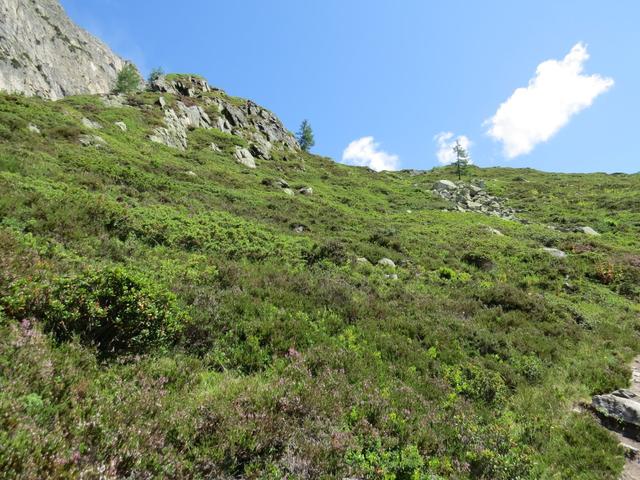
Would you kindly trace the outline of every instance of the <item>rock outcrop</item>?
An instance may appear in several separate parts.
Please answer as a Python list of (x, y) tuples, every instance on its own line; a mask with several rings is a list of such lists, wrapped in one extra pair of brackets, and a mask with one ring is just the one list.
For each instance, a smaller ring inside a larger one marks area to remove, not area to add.
[[(206, 124), (225, 133), (232, 134), (244, 138), (249, 144), (249, 152), (253, 158), (258, 158), (267, 160), (271, 159), (273, 148), (279, 148), (290, 151), (298, 151), (300, 147), (294, 136), (287, 130), (279, 119), (271, 112), (250, 101), (246, 101), (229, 97), (220, 89), (210, 86), (207, 80), (199, 76), (193, 75), (166, 75), (154, 79), (149, 85), (150, 90), (157, 92), (171, 94), (180, 98), (185, 97), (200, 102), (212, 115), (212, 120)], [(166, 126), (171, 129), (169, 120)], [(176, 144), (182, 142), (172, 142)]]
[(102, 42), (72, 22), (66, 14), (58, 0), (0, 0), (0, 90), (22, 93), (29, 96), (36, 95), (55, 100), (68, 95), (108, 93), (113, 89), (119, 71), (125, 66), (126, 62), (114, 53)]
[(498, 217), (509, 220), (516, 220), (515, 214), (515, 210), (503, 204), (503, 200), (487, 193), (481, 185), (468, 184), (461, 182), (454, 182), (447, 180), (440, 180), (433, 185), (433, 192), (441, 197), (454, 203), (457, 210), (464, 212), (475, 212)]
[(212, 128), (211, 121), (209, 117), (202, 108), (196, 105), (192, 106), (188, 106), (177, 100), (175, 108), (169, 108), (163, 98), (160, 97), (160, 106), (163, 108), (165, 116), (165, 127), (160, 127), (156, 128), (150, 137), (150, 140), (177, 149), (184, 150), (188, 147), (187, 130), (195, 128), (203, 128), (208, 129)]

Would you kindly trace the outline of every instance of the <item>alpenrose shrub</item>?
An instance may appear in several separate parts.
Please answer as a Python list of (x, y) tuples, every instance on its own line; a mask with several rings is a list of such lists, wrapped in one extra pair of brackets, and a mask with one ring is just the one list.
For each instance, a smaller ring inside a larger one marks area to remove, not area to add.
[(174, 295), (152, 283), (140, 275), (120, 267), (92, 270), (77, 276), (61, 278), (44, 287), (25, 286), (4, 308), (14, 317), (33, 317), (42, 322), (46, 331), (59, 341), (67, 341), (77, 336), (83, 344), (95, 346), (102, 355), (109, 355), (125, 353), (143, 353), (153, 348), (167, 347), (173, 341), (188, 317), (178, 306)]

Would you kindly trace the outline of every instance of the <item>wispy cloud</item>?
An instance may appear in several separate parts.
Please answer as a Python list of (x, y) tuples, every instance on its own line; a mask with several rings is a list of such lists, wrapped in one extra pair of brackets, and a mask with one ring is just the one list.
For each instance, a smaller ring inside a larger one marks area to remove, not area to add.
[(453, 132), (441, 132), (434, 137), (434, 141), (436, 142), (438, 148), (436, 154), (439, 163), (444, 164), (450, 164), (456, 161), (456, 155), (453, 149), (457, 141), (468, 153), (472, 143), (469, 138), (463, 135), (455, 137)]
[(376, 171), (391, 170), (396, 170), (399, 166), (400, 161), (399, 156), (380, 150), (380, 144), (375, 141), (374, 137), (368, 136), (351, 142), (344, 151), (342, 157), (343, 162), (350, 165), (362, 166), (366, 166)]
[(572, 116), (591, 105), (596, 98), (613, 86), (615, 80), (595, 74), (591, 75), (583, 74), (584, 64), (589, 58), (586, 45), (578, 42), (562, 60), (548, 60), (538, 65), (535, 77), (530, 80), (528, 87), (516, 89), (510, 98), (499, 107), (495, 115), (486, 122), (489, 126), (488, 135), (503, 143), (504, 153), (509, 159), (531, 152), (537, 144), (548, 140), (567, 124)]

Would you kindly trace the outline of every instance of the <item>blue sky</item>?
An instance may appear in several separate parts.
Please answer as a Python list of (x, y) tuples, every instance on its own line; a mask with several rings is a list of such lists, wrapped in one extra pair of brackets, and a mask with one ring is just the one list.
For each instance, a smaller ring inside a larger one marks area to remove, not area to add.
[[(459, 135), (470, 141), (471, 156), (477, 165), (527, 167), (550, 171), (580, 172), (595, 171), (640, 172), (640, 160), (634, 144), (640, 136), (640, 27), (640, 2), (633, 0), (602, 1), (590, 0), (485, 1), (385, 0), (249, 0), (221, 1), (61, 0), (73, 20), (107, 42), (119, 54), (134, 61), (145, 73), (159, 65), (167, 72), (197, 72), (230, 94), (250, 98), (274, 111), (293, 132), (304, 118), (309, 118), (316, 136), (315, 153), (343, 160), (365, 163), (380, 169), (387, 167), (427, 169), (439, 165), (437, 135), (445, 147)], [(512, 97), (517, 88), (527, 88), (541, 63), (547, 61), (536, 83)]]

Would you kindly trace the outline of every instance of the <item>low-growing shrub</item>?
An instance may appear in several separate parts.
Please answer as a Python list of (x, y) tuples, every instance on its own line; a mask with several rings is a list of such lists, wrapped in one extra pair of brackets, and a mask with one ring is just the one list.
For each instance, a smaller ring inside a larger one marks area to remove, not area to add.
[(142, 353), (152, 348), (166, 346), (172, 341), (186, 319), (186, 315), (180, 310), (173, 295), (151, 283), (139, 275), (121, 268), (109, 268), (104, 270), (88, 272), (78, 276), (57, 279), (50, 285), (40, 286), (28, 284), (3, 302), (6, 311), (14, 318), (34, 317), (43, 322), (46, 331), (51, 333), (58, 341), (67, 341), (77, 335), (82, 343), (95, 346), (101, 354)]

